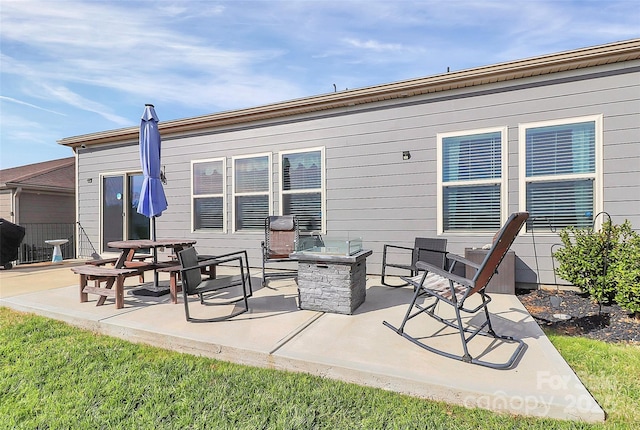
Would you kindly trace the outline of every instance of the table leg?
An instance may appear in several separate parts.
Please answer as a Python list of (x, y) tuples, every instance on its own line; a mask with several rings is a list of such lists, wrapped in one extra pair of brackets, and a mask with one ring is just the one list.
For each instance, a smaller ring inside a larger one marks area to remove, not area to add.
[(215, 279), (216, 277), (216, 265), (211, 265), (207, 267), (203, 267), (201, 270), (201, 272), (209, 277), (209, 279)]
[(124, 306), (124, 281), (125, 277), (122, 275), (118, 275), (117, 277), (116, 290), (116, 309), (122, 309)]
[[(110, 277), (107, 281), (105, 287), (107, 289), (111, 289), (116, 280), (115, 277)], [(107, 296), (103, 296), (101, 295), (98, 300), (95, 306), (99, 306), (103, 305), (106, 300)]]
[(171, 299), (173, 304), (177, 304), (178, 300), (177, 299), (177, 295), (180, 290), (181, 292), (181, 287), (177, 286), (177, 282), (179, 275), (179, 273), (174, 271), (175, 272), (170, 272), (170, 293)]
[(83, 303), (88, 301), (88, 295), (84, 290), (84, 289), (87, 285), (87, 275), (81, 274), (80, 277), (80, 302)]
[(121, 268), (125, 267), (125, 262), (128, 261), (132, 261), (135, 253), (135, 249), (123, 249), (118, 259), (114, 265), (115, 268)]

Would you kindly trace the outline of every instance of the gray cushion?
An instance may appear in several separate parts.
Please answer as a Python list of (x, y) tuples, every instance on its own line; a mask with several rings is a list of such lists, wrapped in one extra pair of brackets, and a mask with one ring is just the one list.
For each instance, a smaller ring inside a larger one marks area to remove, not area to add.
[(270, 230), (275, 231), (290, 231), (294, 229), (294, 221), (293, 216), (270, 216), (269, 219), (269, 226)]

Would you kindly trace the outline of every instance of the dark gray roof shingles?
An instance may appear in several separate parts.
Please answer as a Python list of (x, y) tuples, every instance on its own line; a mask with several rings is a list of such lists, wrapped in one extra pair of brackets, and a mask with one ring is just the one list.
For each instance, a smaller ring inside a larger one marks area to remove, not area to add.
[(11, 188), (18, 186), (56, 188), (54, 189), (73, 191), (75, 190), (75, 157), (66, 158), (54, 160), (22, 166), (0, 170), (0, 188), (6, 188), (8, 183)]

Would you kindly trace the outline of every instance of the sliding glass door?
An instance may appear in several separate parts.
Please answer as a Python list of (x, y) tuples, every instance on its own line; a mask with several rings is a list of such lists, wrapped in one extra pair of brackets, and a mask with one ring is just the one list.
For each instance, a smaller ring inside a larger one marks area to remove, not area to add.
[(115, 174), (102, 176), (101, 223), (101, 244), (102, 251), (119, 251), (115, 249), (109, 248), (107, 244), (112, 241), (135, 239), (150, 239), (150, 219), (136, 212), (143, 179), (142, 174)]

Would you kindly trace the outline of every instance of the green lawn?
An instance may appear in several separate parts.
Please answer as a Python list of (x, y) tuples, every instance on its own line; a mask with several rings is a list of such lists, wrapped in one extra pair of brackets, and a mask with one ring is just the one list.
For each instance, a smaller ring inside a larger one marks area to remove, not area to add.
[(477, 409), (472, 410), (308, 375), (243, 366), (132, 343), (78, 329), (57, 321), (0, 308), (0, 429), (68, 428), (181, 429), (427, 429), (471, 429), (484, 428), (507, 429), (545, 429), (638, 428), (640, 424), (640, 350), (638, 346), (617, 345), (553, 335), (552, 340), (610, 416), (605, 425), (598, 425), (508, 416)]

